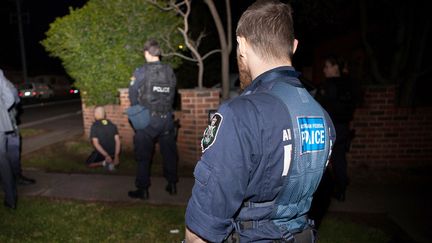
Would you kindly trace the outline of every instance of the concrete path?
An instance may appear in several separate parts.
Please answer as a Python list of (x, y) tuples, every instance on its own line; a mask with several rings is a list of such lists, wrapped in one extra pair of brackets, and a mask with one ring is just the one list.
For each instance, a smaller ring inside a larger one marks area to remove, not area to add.
[[(110, 172), (105, 175), (97, 174), (75, 174), (47, 173), (39, 171), (29, 170), (25, 170), (25, 176), (36, 179), (37, 183), (33, 185), (19, 187), (19, 195), (34, 196), (43, 196), (56, 198), (73, 199), (88, 201), (125, 202), (143, 202), (145, 201), (129, 198), (127, 194), (128, 190), (135, 190), (134, 182), (136, 177), (130, 176), (116, 175)], [(181, 205), (186, 205), (191, 193), (191, 189), (194, 182), (194, 178), (181, 178), (177, 186), (178, 191), (177, 195), (170, 195), (165, 191), (166, 179), (159, 177), (152, 177), (152, 185), (149, 189), (150, 199), (144, 202), (152, 204)]]

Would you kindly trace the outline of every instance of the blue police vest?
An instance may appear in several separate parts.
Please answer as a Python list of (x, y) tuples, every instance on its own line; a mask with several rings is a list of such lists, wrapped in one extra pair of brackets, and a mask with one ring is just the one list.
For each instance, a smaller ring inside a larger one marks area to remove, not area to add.
[[(266, 202), (245, 202), (238, 215), (241, 215), (242, 221), (237, 221), (235, 225), (236, 231), (240, 231), (247, 227), (251, 228), (262, 227), (270, 229), (276, 226), (281, 234), (281, 238), (290, 239), (294, 233), (301, 231), (310, 225), (307, 215), (312, 201), (312, 197), (317, 188), (327, 164), (333, 142), (330, 138), (330, 129), (333, 129), (333, 125), (328, 115), (299, 82), (297, 72), (290, 70), (278, 70), (265, 77), (268, 81), (253, 85), (256, 87), (262, 85), (267, 92), (278, 98), (285, 106), (293, 128), (283, 133), (287, 143), (284, 147), (284, 160), (283, 183), (278, 195), (274, 200)], [(264, 218), (256, 220), (256, 211), (267, 212)], [(248, 218), (253, 219), (248, 222)]]

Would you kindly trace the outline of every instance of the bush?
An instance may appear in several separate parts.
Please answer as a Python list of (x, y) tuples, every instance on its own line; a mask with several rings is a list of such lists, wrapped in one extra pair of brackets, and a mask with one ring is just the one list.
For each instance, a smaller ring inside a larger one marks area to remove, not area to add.
[[(128, 87), (131, 74), (135, 68), (142, 65), (144, 61), (142, 50), (144, 42), (150, 37), (158, 39), (163, 50), (165, 46), (162, 37), (169, 40), (172, 46), (176, 46), (182, 42), (181, 36), (177, 30), (181, 23), (181, 19), (169, 11), (164, 13), (144, 0), (91, 0), (81, 9), (70, 9), (69, 15), (57, 19), (52, 23), (42, 44), (51, 56), (60, 58), (68, 74), (76, 81), (75, 86), (83, 91), (84, 101), (89, 105), (117, 104), (118, 88)], [(165, 60), (175, 67), (180, 64), (180, 59), (175, 58)]]

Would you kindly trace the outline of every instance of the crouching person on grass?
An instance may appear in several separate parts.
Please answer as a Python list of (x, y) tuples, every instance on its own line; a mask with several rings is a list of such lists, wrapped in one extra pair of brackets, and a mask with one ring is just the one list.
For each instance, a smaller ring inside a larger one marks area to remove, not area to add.
[(87, 166), (92, 168), (99, 167), (103, 167), (111, 171), (115, 170), (115, 166), (116, 166), (120, 163), (119, 158), (121, 144), (120, 139), (118, 132), (117, 126), (110, 121), (111, 120), (106, 119), (105, 112), (104, 108), (101, 106), (97, 106), (94, 111), (95, 122), (92, 124), (90, 132), (90, 139), (92, 144), (95, 149), (88, 158), (86, 162)]

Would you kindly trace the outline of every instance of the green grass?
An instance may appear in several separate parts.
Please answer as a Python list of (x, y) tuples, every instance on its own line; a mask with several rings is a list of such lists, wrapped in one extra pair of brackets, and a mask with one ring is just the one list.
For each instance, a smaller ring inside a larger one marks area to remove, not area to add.
[(26, 138), (34, 136), (39, 135), (45, 132), (46, 131), (42, 129), (26, 128), (22, 128), (24, 129), (20, 129), (20, 134), (22, 138)]
[[(19, 200), (19, 210), (13, 211), (1, 207), (0, 212), (0, 242), (180, 242), (184, 237), (184, 207), (172, 207), (129, 204), (120, 205), (97, 203), (88, 203), (42, 199), (31, 199), (27, 198)], [(171, 234), (170, 229), (178, 229), (181, 233)]]
[[(88, 168), (85, 163), (87, 158), (93, 150), (93, 148), (88, 140), (80, 138), (76, 138), (71, 140), (59, 143), (42, 149), (36, 152), (26, 155), (22, 159), (22, 163), (23, 167), (28, 167), (50, 172), (73, 173), (110, 173), (102, 168)], [(123, 150), (121, 154), (120, 159), (120, 164), (115, 173), (117, 174), (136, 175), (136, 162), (132, 151)], [(152, 176), (162, 176), (162, 158), (159, 152), (155, 152), (152, 167)], [(192, 177), (193, 167), (183, 165), (179, 165), (178, 172), (179, 176), (183, 176)]]
[(383, 243), (388, 242), (392, 239), (388, 234), (383, 231), (379, 229), (356, 223), (330, 216), (325, 218), (322, 223), (319, 230), (319, 243)]
[[(128, 203), (117, 204), (101, 203), (90, 203), (42, 198), (30, 198), (20, 198), (18, 210), (12, 211), (0, 206), (0, 242), (180, 242), (184, 237), (184, 218), (185, 208), (178, 206), (154, 206), (146, 204)], [(374, 243), (389, 242), (390, 238), (387, 234), (380, 230), (345, 220), (329, 215), (322, 223), (319, 232), (319, 243), (329, 242), (336, 243), (340, 242), (349, 243)], [(171, 229), (179, 229), (179, 234), (170, 234)]]

